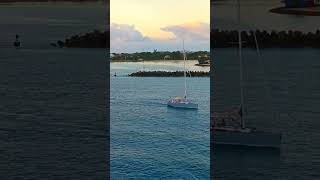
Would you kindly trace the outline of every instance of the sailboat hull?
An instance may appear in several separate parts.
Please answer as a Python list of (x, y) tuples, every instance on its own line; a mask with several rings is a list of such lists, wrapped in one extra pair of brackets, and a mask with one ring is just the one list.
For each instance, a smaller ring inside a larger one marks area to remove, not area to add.
[(185, 109), (198, 109), (198, 104), (192, 103), (191, 102), (187, 103), (173, 103), (169, 101), (168, 103), (168, 107), (178, 108)]
[(274, 133), (255, 131), (248, 132), (228, 131), (213, 131), (211, 142), (214, 146), (217, 145), (223, 145), (244, 146), (254, 147), (273, 148), (280, 148), (281, 142), (281, 134), (279, 133)]

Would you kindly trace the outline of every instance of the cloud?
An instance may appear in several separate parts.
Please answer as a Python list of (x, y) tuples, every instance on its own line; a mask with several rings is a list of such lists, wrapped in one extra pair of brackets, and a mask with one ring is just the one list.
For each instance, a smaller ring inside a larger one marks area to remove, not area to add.
[(208, 23), (196, 22), (197, 23), (192, 23), (177, 25), (175, 25), (167, 26), (160, 29), (167, 32), (171, 32), (174, 35), (176, 39), (180, 39), (199, 40), (209, 40), (210, 38), (210, 26)]
[(134, 25), (112, 23), (110, 26), (110, 34), (111, 52), (130, 52), (135, 50), (136, 51), (140, 51), (144, 48), (143, 47), (146, 42), (150, 41), (150, 38), (144, 35), (136, 29)]
[(112, 23), (110, 27), (111, 39), (113, 41), (145, 41), (150, 39), (151, 38), (142, 35), (142, 33), (135, 29), (134, 25), (120, 24)]
[(152, 51), (156, 49), (160, 51), (174, 51), (182, 49), (182, 38), (186, 39), (185, 40), (185, 44), (186, 50), (194, 51), (201, 50), (210, 50), (210, 25), (205, 23), (191, 23), (187, 24), (167, 26), (160, 29), (164, 31), (171, 32), (174, 36), (174, 38), (168, 39), (157, 39), (145, 36), (132, 25), (112, 23), (110, 27), (111, 43), (111, 52), (131, 52), (148, 51)]

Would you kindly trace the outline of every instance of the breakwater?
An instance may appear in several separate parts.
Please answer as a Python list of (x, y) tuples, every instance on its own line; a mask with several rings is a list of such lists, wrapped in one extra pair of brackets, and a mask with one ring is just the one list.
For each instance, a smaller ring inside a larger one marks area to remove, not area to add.
[[(184, 76), (184, 72), (182, 71), (169, 72), (167, 71), (140, 71), (130, 74), (129, 75), (129, 76), (136, 77), (182, 77)], [(190, 77), (209, 77), (209, 72), (197, 71), (188, 71), (186, 75)]]

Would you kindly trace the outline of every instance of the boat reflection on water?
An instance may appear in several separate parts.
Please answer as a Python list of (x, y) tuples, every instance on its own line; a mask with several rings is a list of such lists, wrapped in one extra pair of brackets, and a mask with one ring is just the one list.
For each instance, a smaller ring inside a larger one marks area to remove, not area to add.
[(216, 144), (218, 145), (213, 145), (213, 152), (222, 155), (228, 155), (237, 154), (241, 153), (242, 155), (253, 156), (260, 155), (262, 154), (270, 156), (279, 158), (281, 150), (279, 148), (275, 148), (257, 147), (241, 146), (233, 145), (228, 145)]
[(17, 33), (15, 37), (16, 38), (13, 44), (15, 48), (19, 48), (21, 43), (20, 44), (19, 36)]

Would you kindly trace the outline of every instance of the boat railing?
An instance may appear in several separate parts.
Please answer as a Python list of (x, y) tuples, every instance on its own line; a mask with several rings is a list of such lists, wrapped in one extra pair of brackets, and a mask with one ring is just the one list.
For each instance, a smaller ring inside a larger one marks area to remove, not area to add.
[(234, 110), (236, 111), (222, 112), (215, 112), (211, 113), (210, 117), (212, 124), (211, 122), (211, 126), (216, 127), (226, 127), (224, 126), (238, 127), (240, 124), (239, 119), (241, 119), (241, 116), (239, 112), (239, 111)]

